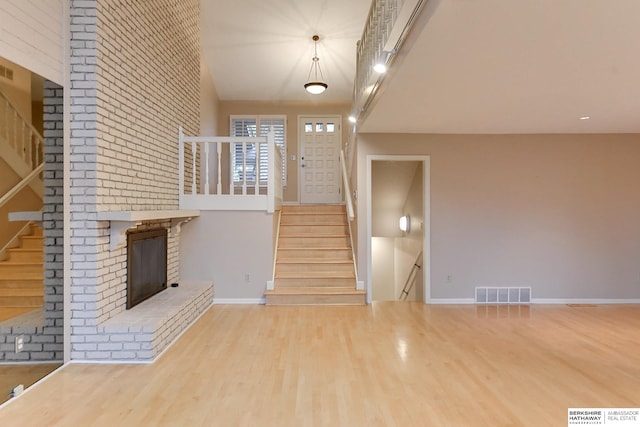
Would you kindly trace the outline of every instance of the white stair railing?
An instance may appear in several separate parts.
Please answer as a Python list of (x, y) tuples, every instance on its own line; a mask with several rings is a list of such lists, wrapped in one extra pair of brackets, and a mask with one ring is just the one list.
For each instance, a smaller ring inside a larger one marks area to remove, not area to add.
[(18, 111), (8, 98), (5, 93), (0, 90), (0, 136), (29, 168), (29, 172), (35, 170), (43, 161), (43, 138), (30, 122), (25, 119)]
[[(367, 109), (375, 97), (385, 75), (375, 71), (374, 66), (381, 63), (389, 68), (420, 12), (429, 0), (373, 0), (369, 12), (361, 38), (358, 42), (356, 49), (356, 74), (354, 82), (352, 108), (351, 115), (359, 121), (365, 117)], [(356, 127), (351, 125), (346, 146), (347, 159), (350, 160), (356, 144)], [(351, 173), (351, 162), (347, 162), (347, 171)]]
[[(265, 137), (221, 137), (185, 136), (181, 127), (179, 133), (179, 197), (181, 209), (221, 210), (264, 210), (271, 213), (279, 209), (282, 203), (283, 191), (282, 173), (283, 155), (282, 151), (275, 143), (275, 134), (273, 130)], [(234, 164), (237, 170), (232, 170), (229, 158), (235, 153), (242, 159)], [(264, 164), (268, 165), (267, 170), (263, 170)]]
[[(4, 194), (0, 195), (0, 208), (20, 193), (23, 188), (29, 185), (38, 196), (42, 197), (43, 191), (41, 181), (38, 182), (44, 167), (43, 158), (43, 138), (35, 128), (20, 114), (4, 92), (0, 88), (0, 155), (18, 175), (22, 179)], [(13, 245), (23, 230), (19, 230), (0, 250), (0, 258), (4, 257), (7, 247)], [(8, 219), (3, 217), (0, 221), (4, 222)]]

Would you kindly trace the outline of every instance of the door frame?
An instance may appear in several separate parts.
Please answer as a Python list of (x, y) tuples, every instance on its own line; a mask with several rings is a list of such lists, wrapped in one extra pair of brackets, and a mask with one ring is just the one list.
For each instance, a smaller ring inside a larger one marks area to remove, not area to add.
[(422, 155), (367, 155), (366, 160), (366, 174), (367, 204), (366, 211), (367, 215), (366, 222), (366, 267), (367, 271), (366, 290), (367, 303), (371, 304), (373, 290), (372, 263), (372, 161), (415, 161), (422, 162), (423, 170), (423, 213), (424, 217), (423, 230), (423, 263), (422, 267), (423, 275), (423, 301), (426, 305), (431, 303), (431, 258), (430, 241), (431, 233), (430, 220), (431, 216), (430, 209), (430, 156)]
[[(297, 149), (298, 153), (297, 158), (297, 168), (298, 180), (297, 199), (299, 204), (302, 204), (301, 198), (302, 192), (302, 173), (301, 168), (302, 140), (301, 136), (302, 130), (301, 122), (302, 124), (303, 118), (335, 118), (339, 129), (338, 146), (338, 153), (342, 148), (342, 115), (338, 114), (302, 114), (297, 116)], [(343, 186), (340, 168), (338, 171), (340, 178), (338, 181), (340, 198), (342, 203), (344, 201)]]

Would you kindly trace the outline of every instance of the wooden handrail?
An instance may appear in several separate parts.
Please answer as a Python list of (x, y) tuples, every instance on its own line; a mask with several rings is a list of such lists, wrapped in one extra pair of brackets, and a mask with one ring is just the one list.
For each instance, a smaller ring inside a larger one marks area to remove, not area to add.
[(13, 247), (18, 244), (17, 239), (21, 236), (26, 234), (27, 230), (31, 227), (32, 223), (33, 222), (29, 221), (22, 227), (21, 227), (19, 231), (15, 233), (11, 239), (5, 244), (5, 246), (0, 249), (0, 260), (4, 260), (6, 256), (6, 253), (8, 249)]
[(352, 198), (346, 166), (346, 159), (345, 155), (344, 150), (341, 150), (340, 156), (341, 162), (343, 181), (344, 190), (345, 194), (345, 199), (347, 210), (347, 214), (350, 221), (352, 221), (355, 219), (355, 215)]
[(406, 300), (406, 299), (414, 284), (415, 275), (414, 274), (423, 267), (418, 263), (422, 257), (423, 251), (421, 250), (418, 254), (411, 269), (403, 288), (401, 293), (399, 297), (400, 300)]
[(33, 180), (37, 176), (43, 171), (44, 165), (43, 163), (39, 163), (41, 164), (38, 166), (18, 183), (0, 198), (0, 208), (2, 206), (19, 192)]

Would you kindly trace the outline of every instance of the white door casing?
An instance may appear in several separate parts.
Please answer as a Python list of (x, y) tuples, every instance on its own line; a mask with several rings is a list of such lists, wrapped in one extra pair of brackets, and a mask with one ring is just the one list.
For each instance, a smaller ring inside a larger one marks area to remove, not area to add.
[(304, 204), (323, 203), (342, 203), (340, 166), (341, 116), (298, 116), (298, 125), (300, 166), (299, 181), (300, 203)]

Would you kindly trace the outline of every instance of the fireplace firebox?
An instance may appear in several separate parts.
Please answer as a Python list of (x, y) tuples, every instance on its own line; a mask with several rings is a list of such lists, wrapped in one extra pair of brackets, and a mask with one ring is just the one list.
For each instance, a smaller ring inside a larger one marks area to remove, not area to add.
[(129, 309), (167, 288), (167, 229), (155, 229), (150, 231), (130, 232), (127, 236), (127, 309)]

